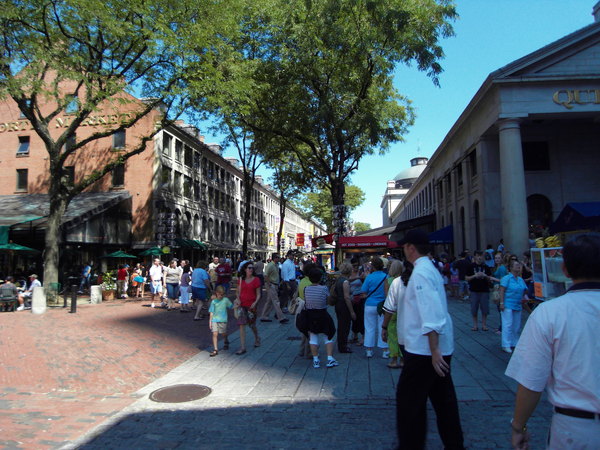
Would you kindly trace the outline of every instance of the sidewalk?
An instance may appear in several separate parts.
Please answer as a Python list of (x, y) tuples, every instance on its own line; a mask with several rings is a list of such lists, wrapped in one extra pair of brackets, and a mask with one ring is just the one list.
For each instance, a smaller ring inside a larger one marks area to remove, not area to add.
[[(211, 359), (206, 350), (198, 353), (164, 376), (150, 383), (135, 394), (139, 399), (94, 429), (62, 448), (104, 449), (109, 448), (324, 448), (328, 447), (390, 449), (395, 447), (395, 385), (400, 371), (387, 368), (378, 351), (375, 358), (367, 359), (360, 347), (354, 347), (355, 353), (336, 355), (341, 366), (330, 369), (313, 369), (310, 360), (298, 356), (297, 332), (292, 324), (284, 325), (275, 322), (258, 324), (263, 346), (252, 349), (253, 337), (249, 338), (248, 353), (240, 356), (233, 354), (238, 346), (237, 334), (231, 337), (232, 348)], [(453, 376), (458, 398), (466, 446), (470, 448), (509, 448), (510, 426), (516, 383), (503, 375), (509, 356), (500, 351), (500, 337), (493, 332), (472, 331), (468, 304), (451, 299), (449, 305), (454, 322), (456, 347), (452, 364)], [(186, 403), (168, 404), (152, 402), (147, 396), (154, 390), (179, 384), (199, 384), (211, 387), (212, 393), (206, 398)], [(551, 412), (549, 404), (544, 400), (528, 424), (533, 434), (532, 448), (543, 448)], [(441, 448), (433, 413), (430, 409), (428, 448)], [(489, 326), (493, 330), (498, 326), (498, 314), (493, 310)]]

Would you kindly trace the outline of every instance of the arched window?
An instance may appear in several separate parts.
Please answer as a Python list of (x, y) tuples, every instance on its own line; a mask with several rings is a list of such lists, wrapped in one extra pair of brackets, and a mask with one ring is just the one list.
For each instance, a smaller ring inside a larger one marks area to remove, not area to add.
[(198, 214), (196, 214), (195, 216), (194, 214), (193, 225), (193, 236), (191, 236), (195, 239), (202, 239), (201, 235), (200, 220)]
[(552, 212), (552, 203), (547, 197), (541, 194), (531, 194), (527, 199), (528, 220), (529, 226), (542, 226), (546, 227), (550, 226), (553, 221)]
[(182, 235), (182, 214), (180, 210), (176, 208), (175, 213), (175, 236), (177, 237), (181, 237)]
[(223, 220), (221, 223), (220, 232), (219, 236), (221, 241), (225, 241), (226, 240), (225, 227), (225, 223)]
[(214, 223), (214, 232), (213, 230), (214, 236), (214, 240), (219, 240), (220, 236), (219, 232), (220, 230), (220, 224), (218, 219), (216, 219)]
[(215, 240), (216, 238), (214, 235), (214, 220), (211, 218), (210, 217), (208, 221), (208, 225), (207, 232), (208, 232), (207, 236), (209, 240)]
[(208, 222), (205, 216), (203, 216), (202, 219), (202, 225), (201, 232), (202, 240), (204, 241), (208, 240), (208, 232), (209, 228), (208, 226)]

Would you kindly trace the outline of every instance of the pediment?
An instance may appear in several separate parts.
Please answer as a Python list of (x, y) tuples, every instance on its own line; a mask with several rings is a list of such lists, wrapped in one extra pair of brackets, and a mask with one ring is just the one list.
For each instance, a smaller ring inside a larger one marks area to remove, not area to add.
[(600, 76), (600, 23), (595, 23), (568, 35), (530, 54), (523, 57), (492, 73), (491, 78), (496, 81), (515, 79), (534, 78), (579, 77)]

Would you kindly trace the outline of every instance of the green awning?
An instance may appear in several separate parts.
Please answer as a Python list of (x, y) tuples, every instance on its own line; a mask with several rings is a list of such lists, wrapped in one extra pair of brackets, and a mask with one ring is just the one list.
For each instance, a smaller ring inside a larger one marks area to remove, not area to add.
[(0, 226), (0, 244), (4, 244), (8, 243), (9, 231), (10, 227), (8, 226)]
[(190, 239), (176, 238), (175, 240), (176, 244), (182, 247), (196, 249), (200, 249), (205, 250), (209, 247), (208, 246), (202, 242), (198, 240)]
[(103, 256), (100, 258), (138, 258), (134, 255), (132, 255), (120, 250)]

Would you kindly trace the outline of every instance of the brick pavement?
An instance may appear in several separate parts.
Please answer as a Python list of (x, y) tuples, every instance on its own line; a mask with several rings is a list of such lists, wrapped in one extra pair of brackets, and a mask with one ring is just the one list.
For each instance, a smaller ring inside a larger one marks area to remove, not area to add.
[[(241, 356), (232, 355), (237, 345), (234, 338), (231, 352), (221, 352), (217, 358), (209, 358), (207, 352), (200, 352), (172, 371), (138, 391), (138, 400), (65, 448), (101, 449), (129, 447), (138, 448), (327, 448), (333, 445), (345, 448), (394, 448), (396, 444), (394, 425), (394, 391), (399, 372), (387, 368), (381, 358), (367, 359), (359, 347), (351, 354), (338, 355), (340, 366), (333, 369), (312, 369), (310, 361), (297, 356), (298, 342), (292, 339), (298, 334), (292, 326), (270, 323), (259, 326), (264, 345)], [(451, 299), (449, 307), (455, 323), (456, 348), (452, 367), (467, 448), (508, 448), (514, 395), (516, 384), (502, 374), (510, 357), (500, 351), (500, 337), (493, 332), (472, 332), (468, 304)], [(161, 404), (150, 401), (147, 396), (155, 389), (185, 383), (205, 384), (214, 390), (206, 399), (180, 404)], [(532, 448), (543, 448), (551, 411), (545, 398), (529, 423), (533, 435)], [(428, 448), (435, 449), (443, 447), (436, 432), (434, 415), (429, 411)], [(498, 315), (493, 311), (489, 327), (498, 326)]]
[(3, 363), (0, 372), (0, 448), (56, 448), (74, 439), (129, 405), (137, 398), (139, 389), (166, 374), (194, 355), (209, 342), (209, 333), (206, 320), (198, 322), (192, 320), (193, 315), (148, 308), (149, 301), (116, 301), (99, 305), (79, 305), (77, 314), (70, 314), (63, 308), (50, 308), (45, 315), (34, 315), (27, 312), (0, 313), (0, 357)]

